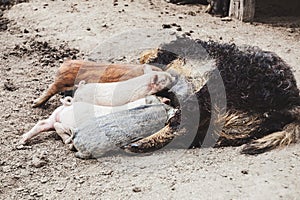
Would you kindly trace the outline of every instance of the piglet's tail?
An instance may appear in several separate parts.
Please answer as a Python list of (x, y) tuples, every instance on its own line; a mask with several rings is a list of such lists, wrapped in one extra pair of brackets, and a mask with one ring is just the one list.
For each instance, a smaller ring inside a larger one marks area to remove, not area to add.
[(64, 107), (65, 106), (71, 106), (73, 102), (73, 98), (69, 96), (65, 97), (64, 99), (60, 99), (60, 100)]

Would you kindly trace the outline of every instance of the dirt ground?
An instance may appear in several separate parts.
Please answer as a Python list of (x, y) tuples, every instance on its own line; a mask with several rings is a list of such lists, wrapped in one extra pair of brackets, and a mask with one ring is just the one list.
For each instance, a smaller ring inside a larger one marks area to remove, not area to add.
[[(275, 52), (293, 67), (299, 86), (300, 80), (300, 17), (282, 17), (262, 18), (252, 23), (244, 23), (235, 20), (223, 21), (219, 18), (203, 13), (204, 7), (198, 6), (177, 6), (161, 0), (149, 0), (145, 1), (129, 0), (110, 1), (92, 0), (79, 1), (71, 0), (30, 0), (30, 3), (21, 3), (3, 11), (1, 19), (0, 38), (0, 105), (0, 150), (0, 199), (178, 199), (300, 199), (300, 146), (296, 145), (280, 150), (276, 150), (255, 156), (246, 156), (239, 153), (240, 147), (215, 149), (211, 148), (187, 150), (177, 149), (156, 152), (149, 155), (117, 155), (103, 157), (97, 160), (83, 160), (75, 158), (73, 153), (60, 141), (55, 132), (44, 133), (31, 141), (28, 146), (16, 147), (20, 135), (27, 131), (40, 119), (47, 117), (59, 104), (59, 95), (54, 96), (43, 108), (32, 108), (31, 104), (53, 80), (56, 70), (64, 59), (93, 59), (98, 61), (123, 62), (137, 62), (138, 53), (145, 48), (152, 48), (176, 34), (180, 35), (185, 34), (205, 40), (212, 39), (221, 42), (233, 42), (239, 45), (252, 45)], [(168, 27), (163, 24), (174, 24), (178, 25)]]

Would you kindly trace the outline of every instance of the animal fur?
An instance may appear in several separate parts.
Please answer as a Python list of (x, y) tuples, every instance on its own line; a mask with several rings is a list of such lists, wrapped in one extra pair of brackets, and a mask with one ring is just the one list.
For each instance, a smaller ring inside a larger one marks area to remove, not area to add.
[[(191, 53), (196, 52), (194, 46), (200, 45), (207, 52), (207, 56), (199, 56), (200, 60), (214, 61), (211, 64), (212, 69), (203, 73), (202, 77), (207, 76), (200, 87), (195, 87), (193, 92), (197, 96), (199, 108), (200, 116), (197, 133), (190, 146), (191, 148), (205, 146), (203, 139), (209, 137), (216, 147), (244, 145), (241, 152), (247, 154), (258, 154), (275, 148), (287, 146), (300, 140), (299, 132), (300, 128), (300, 102), (299, 91), (297, 87), (295, 79), (290, 67), (279, 57), (275, 53), (264, 51), (255, 47), (238, 47), (234, 44), (222, 44), (211, 41), (192, 40), (187, 38), (180, 38), (168, 44), (164, 44), (156, 50), (146, 52), (140, 59), (142, 63), (150, 63), (158, 66), (165, 65), (163, 69), (169, 70), (174, 68), (176, 71), (193, 70), (200, 71), (201, 66), (197, 65), (198, 69), (191, 68), (184, 62), (193, 56), (185, 53), (188, 57), (184, 58), (177, 55), (182, 55), (179, 49), (190, 49)], [(154, 146), (161, 147), (171, 141), (176, 135), (170, 136), (172, 131), (176, 134), (176, 131), (166, 128), (158, 133), (135, 143), (132, 147), (135, 151), (146, 151)], [(214, 81), (217, 72), (222, 78), (226, 93), (226, 110), (211, 101), (211, 96), (218, 97), (219, 93), (213, 89), (218, 87), (219, 82)], [(195, 73), (191, 76), (195, 76), (191, 83), (197, 83), (198, 77), (194, 75), (200, 75)], [(212, 132), (208, 130), (209, 124), (213, 124), (214, 128)], [(181, 108), (188, 105), (188, 101), (184, 100)], [(189, 135), (189, 131), (185, 131), (185, 136)], [(187, 80), (192, 78), (185, 75)], [(168, 97), (174, 100), (173, 96)], [(174, 50), (171, 54), (169, 50)], [(212, 116), (213, 113), (217, 113), (216, 115)], [(208, 87), (214, 88), (209, 90)]]

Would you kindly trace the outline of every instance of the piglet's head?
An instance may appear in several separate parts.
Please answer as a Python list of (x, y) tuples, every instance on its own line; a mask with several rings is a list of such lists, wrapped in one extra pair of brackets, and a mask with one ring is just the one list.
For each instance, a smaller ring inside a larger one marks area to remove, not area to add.
[(166, 88), (170, 88), (175, 81), (175, 77), (172, 77), (169, 73), (165, 72), (161, 72), (157, 73), (154, 73), (152, 77), (151, 78), (151, 84), (150, 82), (151, 92), (152, 94), (160, 91)]

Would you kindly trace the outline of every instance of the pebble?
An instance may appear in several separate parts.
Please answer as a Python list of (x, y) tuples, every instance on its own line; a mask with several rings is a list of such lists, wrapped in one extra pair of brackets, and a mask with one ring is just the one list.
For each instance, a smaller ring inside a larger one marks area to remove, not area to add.
[(4, 89), (10, 91), (14, 91), (18, 88), (14, 85), (14, 83), (10, 81), (12, 80), (7, 80), (4, 84)]
[(42, 193), (38, 193), (37, 192), (36, 197), (42, 197), (44, 195)]
[(43, 184), (48, 182), (50, 180), (46, 178), (42, 178), (40, 181), (42, 184), (43, 182)]
[(35, 196), (37, 193), (38, 192), (33, 192), (29, 194), (31, 196)]
[(37, 168), (40, 168), (44, 166), (45, 164), (46, 166), (46, 161), (42, 160), (36, 156), (33, 156), (32, 163), (33, 166)]
[(9, 166), (3, 166), (2, 169), (3, 172), (6, 173), (10, 172), (11, 171), (11, 167)]
[(141, 192), (141, 188), (139, 187), (135, 187), (131, 190), (133, 190), (133, 192)]
[(295, 31), (295, 29), (293, 28), (287, 28), (287, 31), (290, 33), (294, 33)]
[(58, 186), (56, 189), (56, 191), (61, 192), (64, 190), (64, 186), (62, 185), (63, 186)]
[(171, 25), (169, 24), (164, 24), (163, 23), (162, 28), (167, 29), (167, 28), (171, 28)]
[(17, 188), (14, 190), (18, 191), (22, 191), (26, 189), (22, 187)]
[(79, 184), (83, 184), (85, 181), (86, 180), (80, 179), (79, 182)]
[(30, 149), (33, 147), (29, 146), (19, 145), (15, 148), (18, 150), (21, 150)]
[(189, 11), (187, 14), (191, 16), (196, 16), (196, 13), (192, 11)]
[(232, 21), (232, 18), (230, 17), (224, 17), (220, 19), (222, 20), (220, 21)]

